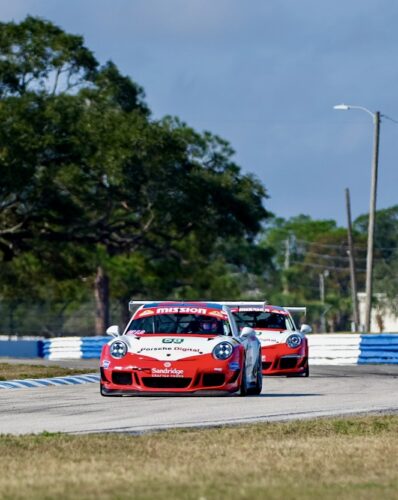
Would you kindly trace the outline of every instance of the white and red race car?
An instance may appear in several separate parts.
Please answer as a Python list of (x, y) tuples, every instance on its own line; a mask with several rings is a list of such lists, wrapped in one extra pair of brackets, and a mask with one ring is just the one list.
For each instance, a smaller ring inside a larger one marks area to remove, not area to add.
[(308, 341), (305, 334), (313, 331), (309, 325), (302, 324), (299, 331), (290, 313), (306, 313), (306, 307), (284, 307), (269, 305), (263, 302), (229, 302), (228, 304), (231, 308), (239, 327), (250, 327), (254, 329), (261, 343), (262, 359), (262, 375), (280, 375), (309, 377), (308, 350)]
[(227, 306), (217, 303), (189, 302), (134, 302), (130, 303), (130, 310), (135, 311), (121, 336), (117, 326), (108, 327), (107, 333), (116, 337), (103, 347), (100, 362), (100, 391), (103, 396), (151, 393), (191, 393), (199, 391), (224, 392), (239, 392), (242, 396), (260, 394), (262, 389), (261, 354), (261, 345), (254, 330), (248, 327), (239, 330), (231, 311)]

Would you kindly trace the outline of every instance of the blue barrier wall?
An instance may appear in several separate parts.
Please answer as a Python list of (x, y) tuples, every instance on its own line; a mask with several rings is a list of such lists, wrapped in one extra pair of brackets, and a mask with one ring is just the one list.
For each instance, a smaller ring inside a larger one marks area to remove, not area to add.
[(374, 363), (381, 364), (398, 364), (398, 334), (369, 334), (365, 335), (361, 335), (360, 344), (359, 342), (360, 353), (358, 359), (358, 364), (370, 364)]
[(43, 343), (41, 340), (37, 341), (33, 340), (14, 340), (10, 341), (0, 341), (0, 357), (27, 358), (32, 358), (43, 357), (43, 349), (42, 351)]
[(81, 351), (83, 359), (93, 359), (100, 358), (102, 347), (112, 339), (108, 336), (106, 337), (83, 337), (82, 340)]

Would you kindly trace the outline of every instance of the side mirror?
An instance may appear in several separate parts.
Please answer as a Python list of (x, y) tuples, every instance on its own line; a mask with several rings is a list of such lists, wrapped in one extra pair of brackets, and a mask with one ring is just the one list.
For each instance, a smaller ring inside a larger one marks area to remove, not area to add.
[(311, 326), (306, 324), (302, 324), (300, 330), (301, 333), (306, 334), (311, 333), (312, 331), (312, 330)]
[(113, 325), (109, 327), (108, 327), (106, 331), (106, 334), (114, 337), (118, 337), (120, 335), (119, 330), (119, 326), (117, 325)]
[(244, 327), (241, 331), (240, 336), (245, 338), (248, 337), (255, 336), (255, 332), (252, 328), (248, 327)]

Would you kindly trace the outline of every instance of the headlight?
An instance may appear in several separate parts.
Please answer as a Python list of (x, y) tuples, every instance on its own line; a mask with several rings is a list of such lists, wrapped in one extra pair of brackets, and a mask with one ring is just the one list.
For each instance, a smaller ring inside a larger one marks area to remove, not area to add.
[(296, 348), (300, 346), (302, 341), (302, 339), (299, 335), (295, 334), (293, 334), (288, 337), (286, 341), (287, 345), (291, 348)]
[(113, 342), (110, 347), (110, 353), (112, 357), (117, 358), (122, 358), (126, 355), (127, 351), (127, 346), (125, 342), (118, 340), (114, 342)]
[(229, 358), (232, 354), (234, 348), (231, 343), (227, 342), (220, 342), (213, 350), (213, 357), (219, 360), (225, 360)]

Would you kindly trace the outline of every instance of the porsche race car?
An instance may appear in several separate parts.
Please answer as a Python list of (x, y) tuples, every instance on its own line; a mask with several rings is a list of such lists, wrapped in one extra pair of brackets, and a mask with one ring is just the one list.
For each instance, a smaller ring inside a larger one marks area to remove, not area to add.
[(231, 302), (227, 304), (231, 307), (239, 328), (250, 327), (254, 329), (261, 343), (262, 375), (280, 375), (309, 377), (308, 350), (308, 341), (305, 334), (313, 331), (309, 325), (303, 323), (298, 330), (291, 314), (292, 312), (305, 313), (306, 307), (284, 307), (269, 305), (263, 302)]
[(254, 330), (250, 327), (238, 328), (231, 310), (227, 306), (217, 303), (181, 302), (133, 302), (129, 305), (134, 314), (121, 335), (117, 326), (108, 327), (107, 333), (115, 337), (103, 347), (100, 362), (100, 391), (103, 396), (151, 393), (193, 393), (198, 391), (225, 392), (229, 393), (238, 392), (243, 396), (260, 394), (262, 389), (261, 352), (261, 345)]

